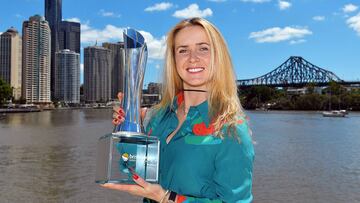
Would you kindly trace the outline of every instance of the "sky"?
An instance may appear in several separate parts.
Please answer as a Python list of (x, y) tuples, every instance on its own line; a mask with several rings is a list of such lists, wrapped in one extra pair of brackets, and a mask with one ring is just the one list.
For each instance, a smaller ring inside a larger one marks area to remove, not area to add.
[[(97, 43), (122, 41), (122, 29), (129, 27), (133, 28), (143, 33), (149, 49), (149, 53), (144, 82), (144, 87), (151, 82), (160, 82), (162, 70), (166, 35), (171, 28), (182, 19), (196, 16), (205, 18), (217, 26), (227, 42), (232, 58), (237, 79), (248, 79), (261, 76), (273, 70), (279, 66), (291, 56), (301, 56), (308, 61), (320, 67), (333, 72), (342, 79), (348, 81), (360, 80), (360, 0), (241, 0), (163, 1), (137, 0), (63, 0), (63, 20), (81, 22), (81, 68), (83, 72), (83, 48)], [(0, 11), (0, 33), (5, 31), (12, 26), (21, 31), (23, 21), (36, 14), (44, 15), (44, 0), (2, 0)], [(81, 73), (81, 82), (83, 77)]]

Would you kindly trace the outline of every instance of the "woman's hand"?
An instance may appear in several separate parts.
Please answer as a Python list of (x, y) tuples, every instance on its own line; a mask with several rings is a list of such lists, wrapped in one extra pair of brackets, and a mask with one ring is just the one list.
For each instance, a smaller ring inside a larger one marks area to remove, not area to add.
[(130, 194), (142, 197), (144, 197), (160, 202), (165, 195), (165, 191), (160, 185), (156, 184), (152, 184), (147, 182), (136, 174), (133, 174), (133, 179), (137, 185), (124, 184), (120, 184), (108, 183), (101, 185), (102, 187), (106, 188), (120, 191), (129, 193)]
[[(114, 125), (118, 125), (124, 122), (125, 120), (125, 112), (123, 108), (122, 108), (118, 105), (114, 105), (113, 110), (113, 118), (112, 122)], [(141, 119), (143, 120), (145, 117), (147, 110), (147, 108), (141, 108), (140, 112), (141, 114)], [(123, 93), (121, 92), (119, 92), (117, 96), (120, 103), (121, 105), (123, 98)]]
[[(113, 118), (112, 122), (114, 125), (118, 125), (125, 121), (125, 114), (124, 110), (119, 106), (121, 105), (114, 105), (113, 110)], [(118, 96), (118, 99), (120, 103), (121, 104), (123, 97), (123, 93), (121, 92), (119, 92), (117, 96)]]

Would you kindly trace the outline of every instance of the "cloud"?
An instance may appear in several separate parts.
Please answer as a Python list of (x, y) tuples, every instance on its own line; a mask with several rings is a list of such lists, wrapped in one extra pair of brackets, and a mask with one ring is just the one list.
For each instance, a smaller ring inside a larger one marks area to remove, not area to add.
[(84, 64), (80, 64), (80, 72), (83, 73), (84, 69)]
[(178, 10), (174, 12), (173, 17), (180, 18), (184, 18), (199, 17), (206, 18), (204, 17), (212, 16), (213, 13), (211, 9), (209, 8), (207, 8), (203, 10), (199, 10), (199, 6), (196, 4), (191, 4), (186, 8), (182, 10)]
[(25, 17), (20, 14), (15, 14), (15, 17), (18, 18), (23, 19)]
[[(86, 45), (92, 45), (96, 43), (99, 45), (104, 42), (114, 42), (123, 41), (123, 30), (126, 28), (118, 27), (111, 25), (106, 25), (104, 29), (100, 29), (92, 28), (87, 21), (87, 23), (81, 25), (81, 42)], [(154, 37), (151, 33), (144, 31), (139, 31), (144, 37), (148, 47), (149, 59), (163, 59), (164, 57), (166, 47), (165, 43), (167, 37), (163, 36), (159, 39)]]
[(71, 22), (75, 22), (80, 23), (81, 21), (79, 18), (75, 17), (71, 18), (66, 19), (66, 21)]
[(353, 4), (346, 4), (342, 9), (344, 13), (350, 13), (355, 11), (359, 8), (355, 5)]
[(122, 16), (120, 14), (116, 14), (113, 12), (106, 11), (103, 9), (102, 8), (99, 12), (100, 15), (104, 17), (112, 17), (119, 18)]
[(291, 3), (286, 1), (279, 0), (278, 3), (279, 9), (281, 10), (285, 10), (291, 7)]
[(291, 40), (296, 40), (296, 39), (300, 40), (307, 35), (311, 35), (312, 33), (311, 31), (306, 28), (296, 27), (295, 28), (291, 27), (280, 28), (278, 27), (275, 27), (256, 32), (251, 32), (249, 37), (250, 39), (254, 39), (258, 43), (272, 43)]
[(207, 1), (220, 3), (222, 2), (226, 2), (228, 0), (209, 0)]
[(356, 31), (359, 36), (360, 36), (360, 11), (358, 14), (348, 19), (347, 19), (346, 23), (347, 23), (349, 27)]
[(292, 45), (298, 44), (306, 42), (306, 40), (305, 39), (302, 39), (298, 40), (291, 40), (290, 43)]
[(154, 59), (163, 59), (165, 54), (166, 46), (166, 38), (167, 37), (163, 36), (159, 39), (154, 38), (151, 33), (144, 31), (140, 31), (140, 32), (144, 37), (148, 47), (149, 53), (149, 58)]
[(95, 42), (102, 43), (102, 42), (117, 41), (122, 41), (123, 37), (123, 29), (125, 28), (119, 28), (115, 26), (111, 25), (106, 25), (104, 29), (102, 30), (97, 29), (90, 27), (89, 23), (84, 23), (86, 24), (81, 24), (81, 42), (89, 45), (90, 44), (95, 44)]
[(325, 17), (323, 16), (314, 16), (312, 19), (316, 21), (324, 21), (325, 19)]
[(167, 2), (161, 2), (163, 3), (158, 3), (152, 6), (145, 8), (146, 9), (144, 11), (148, 12), (159, 11), (164, 11), (169, 9), (174, 6), (172, 5), (174, 4)]
[(243, 2), (259, 3), (264, 3), (272, 1), (270, 0), (240, 0)]

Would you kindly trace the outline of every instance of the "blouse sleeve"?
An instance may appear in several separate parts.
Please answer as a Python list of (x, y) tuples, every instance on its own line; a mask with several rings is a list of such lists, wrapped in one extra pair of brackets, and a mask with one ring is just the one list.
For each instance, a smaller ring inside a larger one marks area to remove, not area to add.
[[(231, 202), (244, 203), (252, 202), (253, 197), (252, 194), (252, 176), (254, 156), (254, 150), (251, 137), (251, 133), (246, 120), (242, 119), (237, 123), (235, 133), (230, 130), (230, 136), (225, 135), (215, 159), (215, 168), (214, 180), (216, 185), (216, 191), (218, 198), (213, 200), (201, 198), (197, 198), (178, 195), (177, 202), (182, 203), (208, 202), (209, 203), (222, 202), (233, 203)], [(227, 133), (227, 129), (224, 129), (223, 134)]]

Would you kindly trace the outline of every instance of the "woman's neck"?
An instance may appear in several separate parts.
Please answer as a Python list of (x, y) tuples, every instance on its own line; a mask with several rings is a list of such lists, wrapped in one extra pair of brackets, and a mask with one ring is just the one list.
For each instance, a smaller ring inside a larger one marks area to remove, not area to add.
[(202, 103), (207, 100), (208, 96), (208, 94), (207, 92), (189, 91), (184, 91), (184, 105), (185, 111), (189, 109), (192, 106), (196, 106)]

